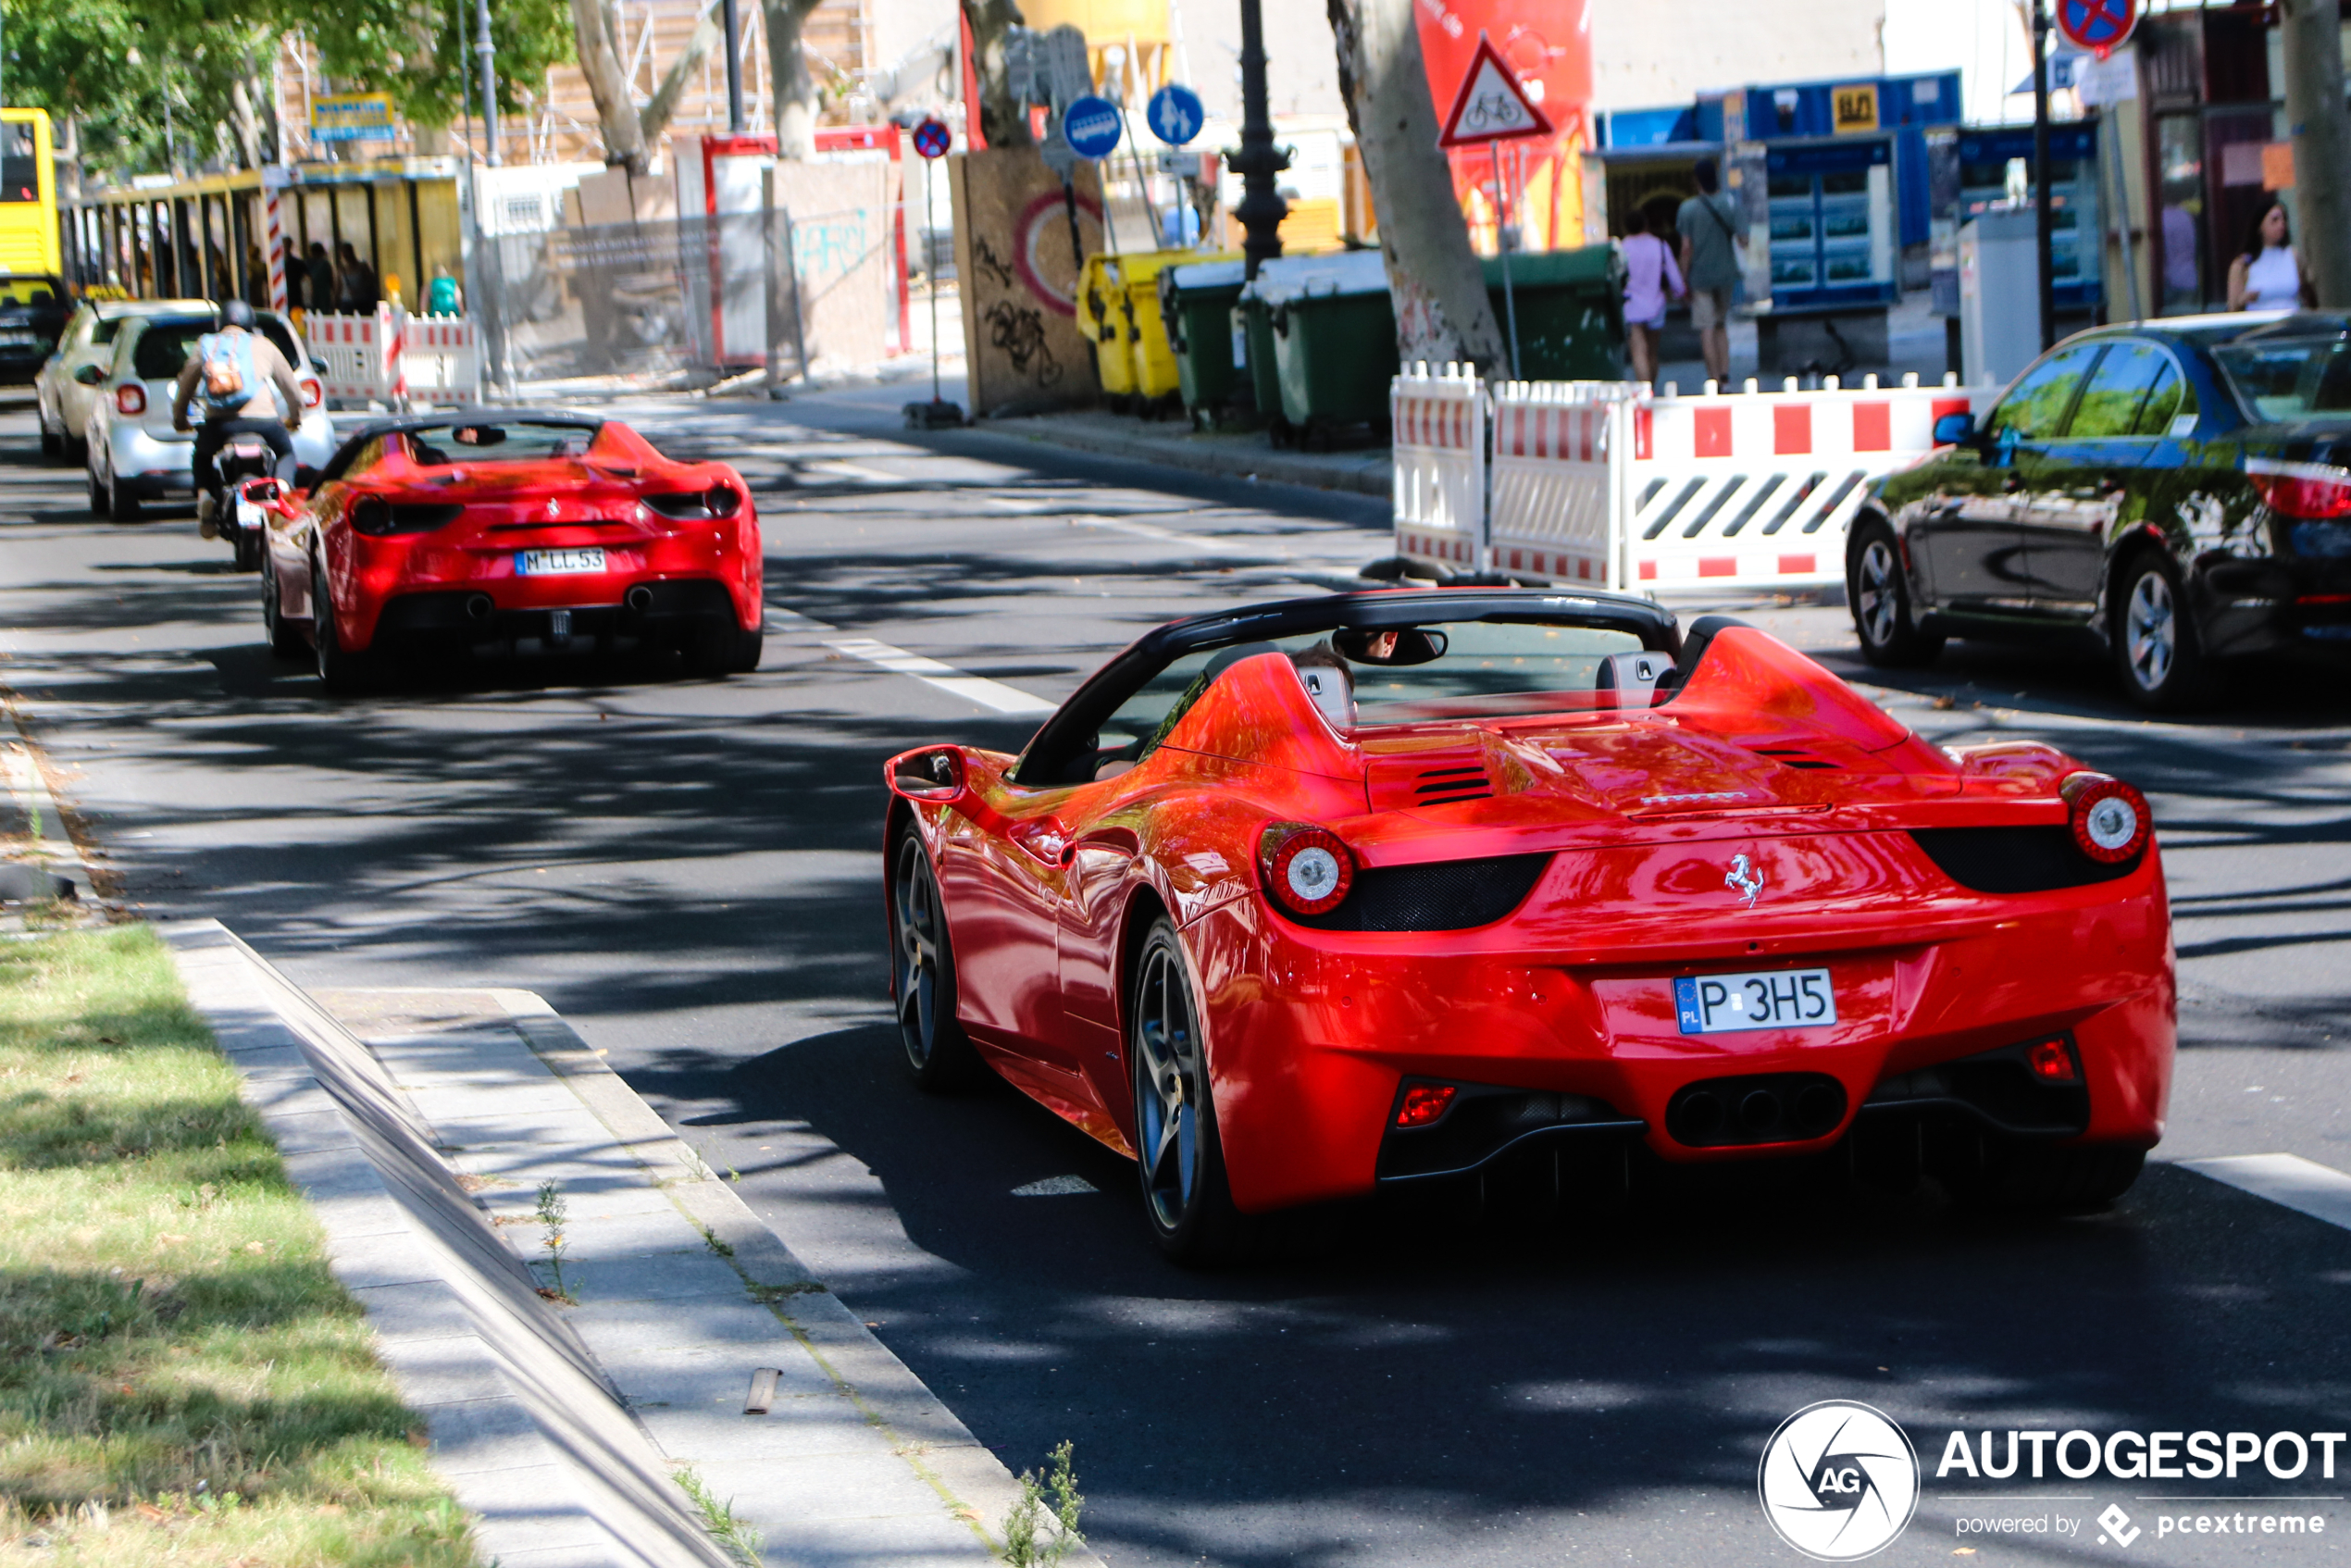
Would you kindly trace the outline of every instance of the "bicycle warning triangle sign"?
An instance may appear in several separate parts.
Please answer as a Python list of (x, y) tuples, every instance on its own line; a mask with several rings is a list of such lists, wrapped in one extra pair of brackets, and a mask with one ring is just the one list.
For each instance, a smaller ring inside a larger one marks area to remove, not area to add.
[(1482, 144), (1511, 139), (1554, 134), (1554, 128), (1483, 33), (1437, 143), (1446, 148)]

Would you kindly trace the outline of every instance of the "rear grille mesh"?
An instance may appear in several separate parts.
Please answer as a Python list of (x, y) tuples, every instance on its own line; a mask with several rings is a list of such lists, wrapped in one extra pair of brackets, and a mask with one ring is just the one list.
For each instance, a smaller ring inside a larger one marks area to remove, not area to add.
[(2039, 892), (2096, 884), (2128, 877), (2140, 866), (2144, 852), (2119, 865), (2092, 861), (2076, 847), (2071, 830), (2062, 825), (1911, 829), (1910, 837), (1946, 876), (1960, 886), (1975, 891), (1998, 894)]
[(1455, 930), (1488, 925), (1506, 917), (1526, 900), (1551, 859), (1549, 852), (1358, 869), (1350, 895), (1337, 908), (1320, 915), (1284, 915), (1297, 924), (1318, 929), (1375, 932)]

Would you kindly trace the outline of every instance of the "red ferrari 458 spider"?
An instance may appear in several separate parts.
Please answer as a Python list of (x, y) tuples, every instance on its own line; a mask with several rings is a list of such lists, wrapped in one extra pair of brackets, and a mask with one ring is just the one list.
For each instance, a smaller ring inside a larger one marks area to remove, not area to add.
[(274, 480), (247, 481), (243, 499), (270, 511), (264, 563), (263, 614), (274, 651), (292, 658), (311, 651), (325, 687), (342, 691), (364, 684), (401, 656), (472, 649), (678, 647), (696, 672), (716, 676), (755, 668), (763, 644), (762, 553), (757, 516), (743, 478), (728, 464), (672, 462), (625, 424), (591, 417), (473, 410), (370, 424), (343, 442), (311, 489), (278, 494)]
[(1161, 1249), (1188, 1262), (1227, 1255), (1268, 1211), (1530, 1163), (1555, 1181), (1567, 1162), (1621, 1181), (1638, 1165), (1844, 1151), (1880, 1179), (1924, 1175), (1996, 1204), (2080, 1208), (2119, 1196), (2161, 1134), (2176, 1038), (2168, 897), (2139, 791), (2039, 743), (1932, 746), (1802, 653), (1732, 618), (1703, 617), (1684, 637), (1667, 611), (1632, 597), (1463, 590), (1345, 594), (1185, 619), (1152, 631), (1087, 681), (1016, 755), (935, 744), (889, 762), (885, 878), (895, 1006), (917, 1081), (943, 1089), (987, 1066), (1138, 1165), (1149, 1225)]

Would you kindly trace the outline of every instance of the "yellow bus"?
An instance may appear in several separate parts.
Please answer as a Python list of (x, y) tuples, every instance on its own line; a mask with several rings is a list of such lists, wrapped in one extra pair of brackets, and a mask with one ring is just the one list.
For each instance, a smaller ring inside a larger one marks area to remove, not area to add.
[(58, 275), (61, 271), (60, 233), (56, 208), (51, 122), (44, 109), (0, 107), (0, 275)]

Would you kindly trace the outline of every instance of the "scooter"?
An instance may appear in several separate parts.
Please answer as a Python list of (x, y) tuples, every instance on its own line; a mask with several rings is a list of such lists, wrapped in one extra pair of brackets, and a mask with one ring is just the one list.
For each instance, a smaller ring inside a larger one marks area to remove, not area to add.
[(218, 531), (230, 541), (238, 571), (257, 571), (261, 565), (267, 515), (245, 492), (248, 479), (275, 477), (278, 458), (268, 442), (258, 435), (242, 432), (229, 437), (214, 462), (218, 483), (210, 496), (210, 509)]

